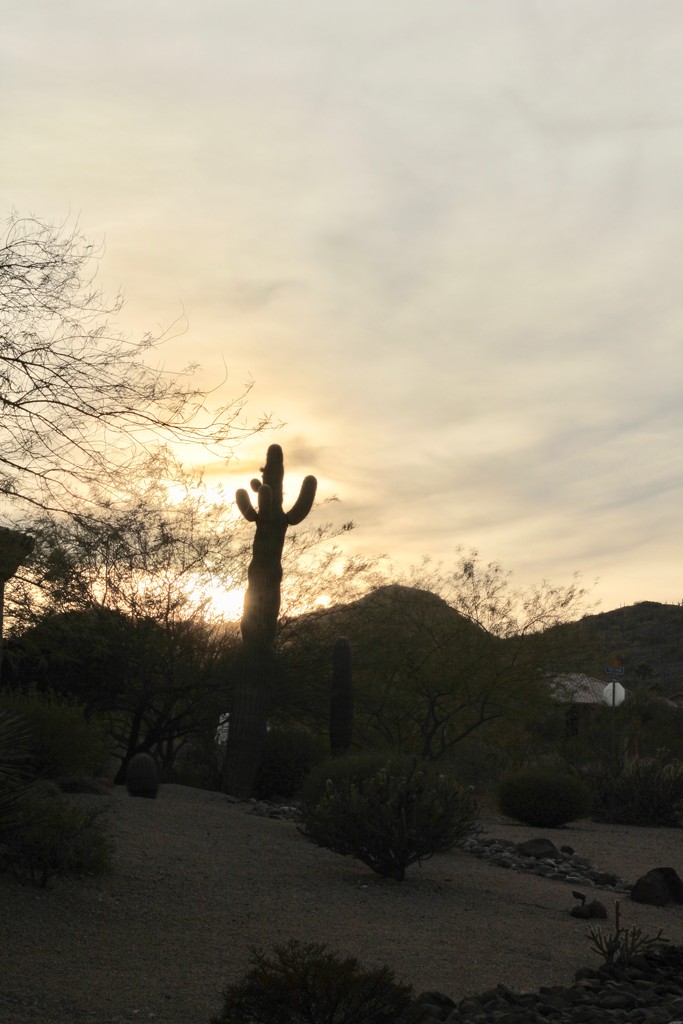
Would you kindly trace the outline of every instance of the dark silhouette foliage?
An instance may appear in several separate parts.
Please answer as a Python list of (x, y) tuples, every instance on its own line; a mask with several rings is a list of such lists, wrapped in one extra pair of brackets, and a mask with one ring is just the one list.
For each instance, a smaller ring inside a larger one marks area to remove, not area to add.
[(344, 958), (330, 951), (322, 944), (307, 944), (291, 941), (285, 945), (275, 947), (271, 956), (260, 950), (252, 951), (252, 967), (242, 981), (231, 985), (225, 990), (223, 1011), (220, 1016), (213, 1019), (212, 1024), (393, 1024), (410, 1002), (412, 991), (410, 987), (397, 983), (391, 970), (386, 967), (369, 970), (363, 968), (355, 958)]

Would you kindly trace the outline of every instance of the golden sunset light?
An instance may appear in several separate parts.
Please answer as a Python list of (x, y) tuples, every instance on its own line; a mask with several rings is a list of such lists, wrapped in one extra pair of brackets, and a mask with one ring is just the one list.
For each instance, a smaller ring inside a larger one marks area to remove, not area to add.
[(245, 428), (270, 415), (275, 430), (217, 450), (178, 447), (178, 458), (224, 488), (227, 501), (258, 472), (271, 439), (285, 448), (287, 498), (309, 472), (321, 481), (311, 523), (356, 521), (358, 529), (342, 541), (348, 553), (384, 554), (404, 568), (428, 556), (448, 560), (461, 544), (509, 566), (520, 580), (565, 579), (576, 570), (599, 582), (603, 608), (641, 600), (679, 601), (683, 553), (678, 510), (683, 500), (680, 311), (682, 141), (678, 130), (683, 80), (676, 42), (683, 42), (683, 15), (677, 4), (516, 2), (374, 4), (358, 18), (340, 4), (165, 5), (162, 20), (154, 7), (123, 0), (115, 8), (41, 1), (7, 11), (3, 43), (3, 207), (73, 224), (102, 245), (98, 280), (107, 292), (126, 291), (120, 326), (132, 337), (169, 332), (169, 340), (153, 357), (172, 370), (199, 363), (198, 380), (221, 401), (250, 389), (239, 422)]

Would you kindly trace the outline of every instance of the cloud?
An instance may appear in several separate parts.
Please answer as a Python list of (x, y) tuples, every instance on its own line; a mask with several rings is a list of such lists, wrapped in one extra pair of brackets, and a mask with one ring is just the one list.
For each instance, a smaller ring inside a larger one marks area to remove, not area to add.
[[(75, 1), (59, 12), (49, 2), (15, 6), (8, 15), (0, 51), (5, 76), (3, 202), (57, 217), (76, 209), (86, 230), (107, 238), (104, 281), (126, 284), (125, 326), (135, 333), (174, 319), (181, 303), (189, 318), (189, 332), (167, 347), (168, 365), (200, 361), (208, 383), (220, 377), (225, 358), (232, 386), (254, 377), (250, 408), (275, 413), (292, 488), (309, 471), (342, 501), (319, 512), (360, 522), (348, 542), (390, 551), (397, 559), (449, 552), (459, 543), (478, 544), (523, 572), (601, 567), (626, 578), (672, 593), (666, 560), (679, 567), (680, 452), (683, 448), (679, 212), (683, 207), (682, 9), (668, 0), (575, 4), (514, 2), (331, 3), (167, 4), (161, 21), (155, 8), (122, 0), (115, 11)], [(262, 464), (269, 438), (263, 435), (241, 446), (238, 463), (207, 462), (207, 473), (242, 487)]]

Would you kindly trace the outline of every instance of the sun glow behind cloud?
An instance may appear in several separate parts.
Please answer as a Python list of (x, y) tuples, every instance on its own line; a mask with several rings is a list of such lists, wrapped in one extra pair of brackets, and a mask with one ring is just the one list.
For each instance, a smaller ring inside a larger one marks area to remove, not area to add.
[(238, 588), (230, 589), (217, 585), (204, 584), (195, 586), (190, 592), (190, 598), (207, 621), (215, 621), (219, 620), (231, 623), (239, 622), (242, 616), (244, 601), (244, 591)]

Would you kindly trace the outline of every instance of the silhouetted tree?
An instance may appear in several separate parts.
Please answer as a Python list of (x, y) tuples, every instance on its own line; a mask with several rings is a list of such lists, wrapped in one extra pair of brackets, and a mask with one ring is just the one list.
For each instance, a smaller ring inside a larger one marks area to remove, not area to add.
[(112, 318), (121, 310), (121, 295), (109, 303), (94, 282), (99, 252), (76, 228), (12, 214), (0, 244), (0, 494), (25, 507), (84, 512), (85, 491), (95, 483), (100, 494), (116, 491), (123, 472), (130, 472), (155, 438), (211, 445), (225, 457), (231, 443), (248, 432), (239, 422), (247, 393), (210, 411), (207, 392), (191, 384), (188, 373), (172, 374), (147, 362), (164, 339), (148, 335), (135, 342), (112, 327)]

